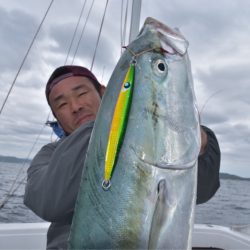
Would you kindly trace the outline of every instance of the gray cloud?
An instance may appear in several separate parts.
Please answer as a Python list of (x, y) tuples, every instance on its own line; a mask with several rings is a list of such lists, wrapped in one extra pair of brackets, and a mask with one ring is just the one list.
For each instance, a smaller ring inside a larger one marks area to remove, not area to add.
[(13, 71), (17, 70), (21, 62), (22, 58), (25, 54), (24, 53), (24, 48), (28, 48), (30, 41), (32, 37), (38, 24), (37, 19), (36, 19), (27, 13), (22, 12), (18, 10), (7, 11), (0, 6), (0, 24), (1, 42), (0, 51), (1, 55), (0, 62), (0, 66), (2, 71), (8, 70), (13, 70)]

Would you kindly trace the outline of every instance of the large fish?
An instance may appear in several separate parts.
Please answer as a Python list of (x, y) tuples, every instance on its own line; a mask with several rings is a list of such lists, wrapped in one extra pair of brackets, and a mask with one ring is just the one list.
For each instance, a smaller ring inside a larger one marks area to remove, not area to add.
[[(196, 196), (197, 174), (197, 160), (200, 148), (200, 134), (199, 117), (193, 87), (190, 65), (187, 53), (188, 43), (178, 30), (172, 29), (151, 18), (147, 18), (143, 27), (138, 36), (127, 48), (121, 57), (109, 81), (93, 130), (87, 154), (70, 234), (69, 249), (187, 249), (191, 248), (192, 233)], [(126, 131), (117, 156), (111, 179), (111, 185), (106, 191), (102, 185), (104, 178), (106, 149), (112, 119), (117, 100), (123, 81), (131, 63), (135, 64), (134, 86), (131, 104), (128, 114)]]

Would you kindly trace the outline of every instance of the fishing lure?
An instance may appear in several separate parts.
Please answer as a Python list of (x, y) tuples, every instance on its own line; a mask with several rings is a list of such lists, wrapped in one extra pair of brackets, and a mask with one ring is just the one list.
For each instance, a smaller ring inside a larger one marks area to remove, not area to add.
[(117, 158), (126, 129), (128, 116), (131, 104), (133, 90), (134, 82), (135, 67), (136, 61), (133, 59), (126, 74), (125, 78), (122, 84), (121, 88), (115, 108), (110, 129), (107, 147), (106, 152), (105, 162), (104, 179), (102, 183), (103, 190), (108, 190), (111, 185), (111, 181), (110, 181), (115, 165)]

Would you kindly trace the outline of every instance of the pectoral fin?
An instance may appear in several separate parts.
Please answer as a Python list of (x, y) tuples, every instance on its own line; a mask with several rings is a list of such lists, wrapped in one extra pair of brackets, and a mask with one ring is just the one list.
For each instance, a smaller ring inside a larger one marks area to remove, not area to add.
[(171, 216), (172, 205), (171, 198), (169, 194), (169, 192), (166, 181), (165, 180), (161, 180), (158, 184), (158, 196), (152, 220), (150, 232), (148, 249), (156, 249), (159, 244), (159, 240), (161, 239), (161, 235), (164, 230), (163, 225), (165, 228), (166, 224), (166, 220), (169, 220)]

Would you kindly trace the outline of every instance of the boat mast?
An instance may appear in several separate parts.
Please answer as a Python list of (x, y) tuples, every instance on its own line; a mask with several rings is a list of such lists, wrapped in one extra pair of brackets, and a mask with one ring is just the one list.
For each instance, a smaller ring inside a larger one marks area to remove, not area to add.
[(140, 23), (141, 5), (142, 0), (133, 0), (132, 5), (131, 23), (130, 26), (129, 43), (133, 40), (135, 39), (135, 38), (138, 34)]

